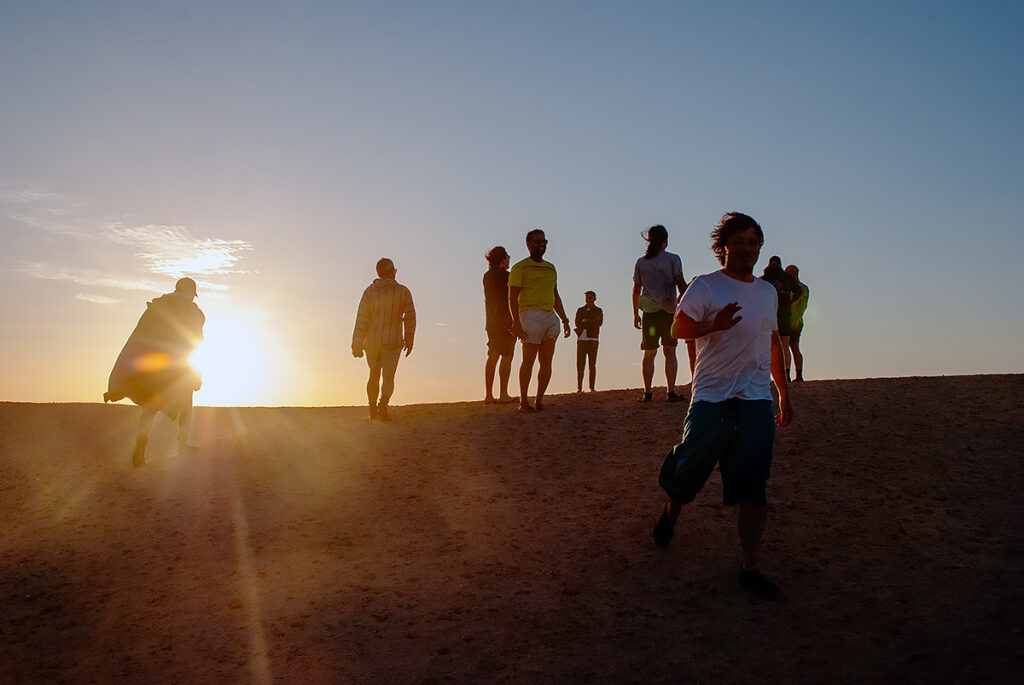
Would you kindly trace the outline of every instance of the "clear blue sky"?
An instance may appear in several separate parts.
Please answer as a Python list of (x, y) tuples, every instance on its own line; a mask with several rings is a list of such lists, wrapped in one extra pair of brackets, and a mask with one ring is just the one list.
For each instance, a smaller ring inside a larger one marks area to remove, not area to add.
[[(542, 226), (570, 315), (592, 288), (607, 316), (599, 359), (599, 388), (640, 386), (639, 335), (632, 327), (629, 294), (633, 262), (644, 250), (640, 230), (663, 222), (688, 278), (717, 269), (707, 235), (723, 211), (742, 210), (759, 219), (767, 235), (761, 265), (774, 253), (799, 266), (812, 295), (804, 343), (808, 378), (1021, 372), (1024, 223), (1021, 218), (1024, 5), (1018, 2), (706, 3), (669, 2), (87, 3), (0, 0), (0, 282), (5, 336), (0, 344), (0, 400), (98, 401), (113, 360), (146, 303), (187, 272), (199, 281), (210, 349), (238, 348), (211, 373), (196, 402), (251, 404), (354, 404), (362, 401), (366, 366), (348, 352), (355, 307), (379, 257), (391, 256), (415, 297), (420, 320), (416, 350), (400, 365), (396, 403), (482, 397), (484, 252), (497, 243), (522, 258), (526, 230)], [(552, 391), (575, 389), (574, 340), (558, 344)]]

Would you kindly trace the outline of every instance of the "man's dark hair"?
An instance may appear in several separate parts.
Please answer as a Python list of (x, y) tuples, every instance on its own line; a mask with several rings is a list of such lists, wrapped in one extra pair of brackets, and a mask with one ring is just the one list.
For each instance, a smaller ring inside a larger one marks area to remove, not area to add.
[(662, 225), (654, 225), (641, 234), (648, 244), (644, 257), (649, 259), (657, 255), (662, 249), (662, 245), (668, 238), (668, 233), (666, 228)]
[(503, 246), (496, 246), (486, 253), (485, 257), (491, 267), (498, 267), (504, 258), (510, 257), (509, 255)]
[(526, 240), (528, 241), (536, 234), (544, 234), (544, 229), (536, 228), (529, 231), (526, 235)]
[(376, 264), (376, 271), (379, 277), (384, 278), (386, 273), (389, 273), (394, 267), (393, 261), (388, 258), (381, 258)]
[(593, 291), (587, 290), (589, 291), (585, 291), (585, 296), (590, 295), (594, 296), (594, 297), (596, 301), (596, 293)]
[(712, 241), (711, 248), (720, 264), (724, 266), (726, 258), (725, 245), (733, 234), (752, 228), (756, 230), (760, 245), (764, 245), (764, 236), (760, 225), (751, 217), (745, 214), (737, 212), (726, 212), (710, 234)]

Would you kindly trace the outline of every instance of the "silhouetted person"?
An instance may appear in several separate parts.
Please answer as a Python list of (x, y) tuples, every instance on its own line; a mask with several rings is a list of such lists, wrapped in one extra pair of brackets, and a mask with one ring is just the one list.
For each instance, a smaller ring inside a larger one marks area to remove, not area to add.
[(601, 308), (596, 306), (596, 294), (592, 291), (585, 291), (585, 305), (577, 309), (574, 322), (577, 336), (577, 378), (578, 392), (582, 392), (585, 366), (589, 366), (589, 391), (595, 391), (596, 373), (596, 362), (599, 340), (599, 330), (603, 322), (603, 312)]
[[(634, 268), (632, 298), (634, 317), (634, 326), (642, 331), (641, 347), (643, 351), (642, 368), (644, 391), (641, 402), (652, 401), (652, 388), (655, 360), (659, 346), (663, 349), (668, 396), (668, 401), (682, 401), (686, 399), (675, 392), (678, 363), (676, 356), (677, 340), (671, 334), (672, 319), (678, 301), (677, 292), (681, 295), (687, 288), (680, 257), (667, 251), (668, 233), (663, 225), (655, 225), (648, 229), (645, 236), (648, 245), (645, 255), (638, 259)], [(693, 344), (688, 342), (691, 372), (693, 368)]]
[(787, 374), (787, 381), (790, 364), (790, 337), (792, 333), (792, 303), (798, 298), (800, 291), (797, 281), (783, 270), (780, 256), (771, 256), (768, 265), (764, 270), (761, 278), (772, 285), (776, 289), (778, 297), (778, 309), (777, 324), (783, 347), (785, 367)]
[[(792, 415), (784, 369), (782, 344), (777, 329), (777, 293), (773, 287), (752, 274), (764, 241), (762, 228), (748, 215), (733, 212), (725, 214), (712, 233), (712, 249), (724, 269), (695, 278), (684, 295), (674, 318), (673, 334), (680, 338), (696, 340), (697, 356), (692, 396), (684, 424), (682, 440), (665, 457), (658, 480), (669, 498), (654, 529), (654, 542), (666, 547), (673, 537), (674, 525), (684, 504), (691, 502), (703, 487), (718, 462), (721, 475), (724, 506), (738, 505), (738, 530), (743, 558), (739, 581), (760, 597), (775, 598), (780, 590), (759, 573), (759, 550), (766, 518), (766, 487), (771, 465), (775, 425), (787, 426)], [(776, 382), (781, 410), (775, 417), (769, 375)]]
[[(508, 305), (508, 279), (509, 255), (503, 246), (495, 246), (486, 255), (489, 267), (483, 278), (486, 317), (485, 322), (488, 352), (485, 367), (485, 403), (510, 403), (516, 400), (508, 394), (508, 385), (515, 348), (516, 336), (512, 333), (513, 321)], [(496, 400), (492, 391), (496, 367), (498, 371), (500, 393)]]
[(394, 390), (394, 379), (402, 349), (407, 357), (412, 352), (416, 323), (415, 310), (411, 293), (407, 287), (395, 281), (397, 271), (391, 259), (383, 258), (376, 263), (377, 278), (364, 290), (359, 305), (352, 340), (352, 353), (354, 357), (361, 357), (365, 354), (369, 370), (369, 379), (366, 387), (371, 420), (389, 421), (388, 405)]
[[(789, 345), (793, 362), (796, 372), (795, 381), (800, 382), (805, 381), (802, 374), (803, 364), (803, 357), (799, 344), (804, 322), (803, 318), (809, 301), (809, 287), (799, 280), (799, 268), (794, 265), (790, 265), (785, 268), (785, 272), (791, 276), (797, 284), (801, 293), (791, 305), (791, 321)], [(787, 364), (787, 380), (790, 376), (790, 369)]]
[(178, 454), (185, 454), (189, 448), (187, 440), (192, 417), (192, 393), (201, 387), (201, 377), (189, 364), (189, 356), (202, 339), (205, 316), (194, 302), (197, 292), (196, 282), (189, 277), (177, 280), (174, 292), (160, 296), (149, 303), (119, 355), (110, 374), (104, 402), (128, 398), (142, 408), (132, 458), (133, 467), (144, 466), (148, 436), (157, 412), (163, 412), (172, 420), (178, 423)]
[[(539, 411), (543, 409), (543, 397), (551, 376), (551, 364), (559, 331), (559, 318), (566, 338), (570, 335), (569, 322), (557, 290), (557, 275), (554, 265), (543, 260), (548, 242), (542, 229), (533, 229), (527, 233), (526, 242), (530, 255), (513, 266), (508, 277), (508, 306), (513, 319), (513, 333), (522, 340), (523, 358), (519, 372), (520, 392), (520, 412)], [(528, 401), (528, 389), (535, 359), (539, 359), (537, 394), (535, 405), (531, 406)]]

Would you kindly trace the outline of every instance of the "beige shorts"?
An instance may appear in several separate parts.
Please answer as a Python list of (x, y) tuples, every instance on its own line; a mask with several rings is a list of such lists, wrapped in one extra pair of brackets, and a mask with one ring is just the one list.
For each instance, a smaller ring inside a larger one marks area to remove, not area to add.
[(545, 341), (553, 338), (557, 339), (561, 331), (561, 323), (555, 311), (533, 310), (524, 310), (519, 312), (519, 317), (524, 333), (523, 342), (530, 344), (540, 344)]

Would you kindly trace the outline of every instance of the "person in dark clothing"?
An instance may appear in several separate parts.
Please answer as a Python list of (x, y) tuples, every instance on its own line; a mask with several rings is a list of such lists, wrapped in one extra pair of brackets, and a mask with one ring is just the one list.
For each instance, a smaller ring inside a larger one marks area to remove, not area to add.
[[(509, 256), (504, 246), (495, 246), (486, 255), (489, 267), (483, 278), (483, 284), (485, 304), (485, 327), (487, 335), (487, 359), (485, 365), (485, 403), (514, 403), (518, 398), (509, 396), (508, 386), (517, 338), (512, 332), (513, 321), (508, 305), (507, 284), (508, 280)], [(500, 392), (496, 399), (493, 394), (493, 384), (496, 369), (498, 371)]]
[(792, 332), (792, 303), (796, 301), (802, 292), (796, 280), (783, 270), (781, 258), (773, 255), (769, 260), (768, 266), (764, 269), (761, 279), (769, 283), (776, 289), (778, 300), (777, 326), (783, 347), (785, 366), (788, 381), (788, 371), (790, 367), (790, 348), (789, 339)]
[(596, 306), (596, 294), (592, 291), (585, 291), (585, 305), (577, 309), (574, 322), (577, 336), (577, 378), (578, 392), (582, 392), (585, 366), (589, 366), (589, 391), (595, 391), (596, 371), (596, 360), (598, 345), (599, 330), (603, 322), (603, 312), (601, 308)]
[(192, 394), (201, 387), (201, 377), (189, 364), (189, 356), (202, 339), (205, 316), (193, 301), (197, 294), (196, 282), (189, 277), (177, 281), (174, 291), (151, 301), (115, 362), (108, 381), (108, 390), (103, 396), (104, 402), (115, 402), (127, 397), (142, 409), (132, 459), (133, 467), (144, 466), (148, 436), (157, 412), (163, 412), (178, 425), (178, 449), (182, 455), (189, 449), (187, 441), (192, 415)]

